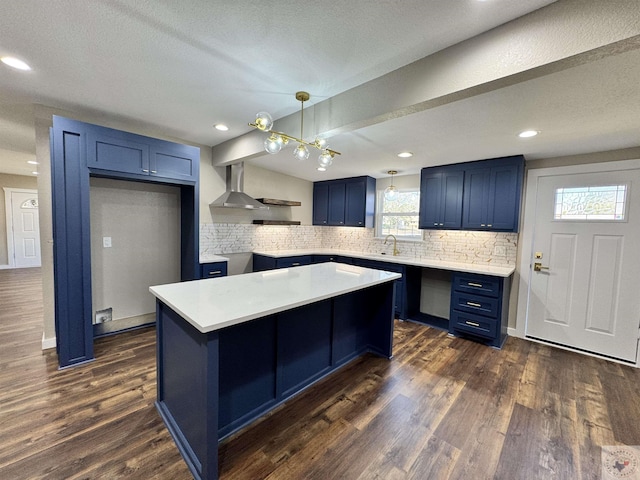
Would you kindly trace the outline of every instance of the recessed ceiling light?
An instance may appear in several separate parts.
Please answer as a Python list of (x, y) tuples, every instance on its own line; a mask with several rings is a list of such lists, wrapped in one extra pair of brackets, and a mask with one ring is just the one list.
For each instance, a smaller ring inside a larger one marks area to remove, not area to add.
[(40, 164), (38, 162), (33, 160), (29, 160), (28, 162), (27, 160), (27, 163), (32, 165), (36, 165)]
[(528, 138), (533, 137), (539, 134), (539, 131), (533, 130), (526, 130), (521, 132), (517, 135), (521, 138)]
[(317, 171), (323, 172), (327, 170), (326, 169), (325, 167), (317, 167)]
[(408, 158), (413, 156), (413, 153), (408, 151), (404, 151), (397, 154), (398, 157), (403, 158)]
[(214, 128), (220, 131), (228, 131), (229, 129), (229, 127), (227, 125), (220, 123), (214, 125)]
[(0, 61), (13, 68), (25, 71), (31, 70), (31, 68), (28, 64), (21, 60), (14, 57), (6, 56), (0, 58)]

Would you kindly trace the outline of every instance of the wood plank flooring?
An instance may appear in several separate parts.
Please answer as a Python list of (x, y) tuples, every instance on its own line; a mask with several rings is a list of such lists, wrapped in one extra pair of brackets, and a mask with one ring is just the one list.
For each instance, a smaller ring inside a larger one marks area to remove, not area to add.
[[(220, 478), (237, 480), (366, 479), (601, 479), (600, 445), (640, 445), (640, 370), (512, 338), (499, 351), (410, 322), (397, 322), (394, 337), (394, 358), (390, 361), (369, 355), (357, 360), (220, 445)], [(155, 408), (155, 331), (151, 328), (100, 339), (95, 344), (96, 362), (60, 371), (54, 351), (41, 352), (42, 320), (40, 269), (0, 270), (0, 479), (192, 479)]]

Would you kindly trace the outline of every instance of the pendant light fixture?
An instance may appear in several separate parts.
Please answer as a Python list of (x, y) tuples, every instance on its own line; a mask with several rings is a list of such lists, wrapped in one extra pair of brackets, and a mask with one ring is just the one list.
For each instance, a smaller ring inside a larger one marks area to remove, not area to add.
[(398, 193), (397, 189), (393, 184), (393, 179), (394, 175), (398, 173), (396, 170), (389, 170), (387, 173), (391, 175), (391, 181), (389, 186), (385, 188), (384, 192), (384, 196), (385, 200), (391, 201), (396, 199), (398, 195)]
[(310, 96), (308, 92), (300, 91), (296, 93), (295, 98), (301, 102), (300, 119), (300, 137), (296, 137), (279, 131), (272, 130), (273, 124), (273, 120), (270, 114), (266, 112), (259, 112), (254, 123), (249, 123), (250, 126), (266, 132), (270, 134), (267, 138), (264, 143), (265, 150), (271, 154), (279, 153), (282, 148), (287, 145), (290, 140), (298, 143), (293, 153), (294, 157), (300, 161), (304, 161), (308, 159), (310, 155), (308, 147), (313, 147), (317, 149), (321, 152), (318, 158), (318, 171), (324, 171), (332, 164), (333, 158), (341, 153), (329, 148), (326, 144), (326, 140), (318, 137), (313, 142), (309, 142), (303, 139), (304, 113), (304, 102), (309, 100)]

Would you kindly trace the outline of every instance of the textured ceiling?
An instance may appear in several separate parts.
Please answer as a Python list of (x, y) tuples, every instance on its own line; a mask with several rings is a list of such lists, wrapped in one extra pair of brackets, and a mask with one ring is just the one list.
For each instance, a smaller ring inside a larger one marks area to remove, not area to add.
[[(95, 123), (126, 125), (139, 132), (213, 146), (251, 130), (246, 126), (258, 110), (266, 110), (279, 119), (299, 109), (292, 94), (301, 89), (311, 92), (313, 105), (399, 68), (555, 2), (548, 0), (469, 0), (293, 1), (277, 0), (269, 2), (191, 0), (187, 1), (99, 0), (25, 0), (5, 4), (0, 19), (0, 55), (16, 55), (30, 63), (34, 71), (22, 73), (0, 65), (0, 170), (22, 167), (26, 158), (34, 154), (33, 103), (96, 119)], [(346, 152), (328, 174), (332, 177), (363, 174), (378, 176), (391, 167), (410, 173), (425, 165), (520, 153), (536, 158), (638, 145), (637, 93), (638, 53), (629, 52), (451, 103), (334, 137), (331, 145)], [(309, 168), (290, 161), (286, 152), (279, 155), (252, 159), (253, 163), (307, 179), (327, 178)], [(514, 137), (517, 130), (533, 124), (544, 133), (533, 142), (523, 143)], [(405, 147), (418, 153), (414, 159), (399, 165), (394, 154)], [(215, 122), (226, 122), (232, 129), (224, 134), (211, 129)]]

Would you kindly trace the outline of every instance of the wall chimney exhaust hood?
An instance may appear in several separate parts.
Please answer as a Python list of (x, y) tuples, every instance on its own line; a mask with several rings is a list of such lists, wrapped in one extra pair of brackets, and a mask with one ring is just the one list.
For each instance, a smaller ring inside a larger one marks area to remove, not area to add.
[(210, 203), (210, 206), (215, 207), (237, 208), (250, 209), (268, 209), (268, 207), (243, 192), (244, 178), (244, 163), (240, 162), (226, 167), (226, 192), (214, 201)]

